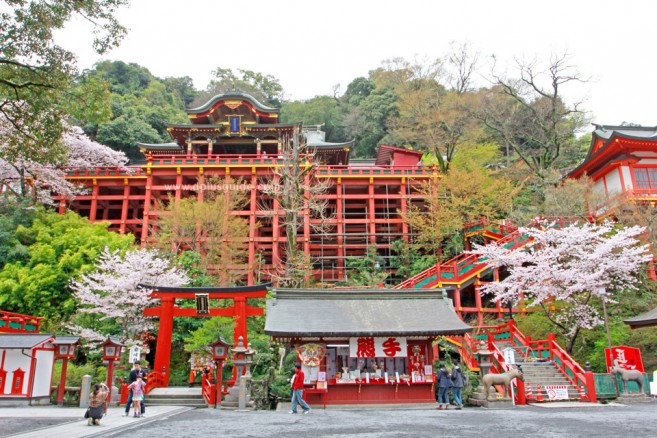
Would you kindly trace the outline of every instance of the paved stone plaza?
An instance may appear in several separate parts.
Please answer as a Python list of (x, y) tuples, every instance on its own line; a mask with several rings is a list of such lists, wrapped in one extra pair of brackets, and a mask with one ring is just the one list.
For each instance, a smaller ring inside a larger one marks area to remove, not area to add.
[[(54, 418), (18, 418), (9, 416), (10, 408), (0, 410), (0, 437), (13, 436), (23, 427), (30, 427), (34, 432), (22, 436), (45, 437), (72, 436), (181, 438), (210, 436), (251, 437), (297, 436), (420, 437), (450, 436), (457, 437), (479, 437), (483, 436), (512, 437), (538, 436), (545, 437), (652, 437), (657, 435), (657, 401), (632, 405), (597, 405), (569, 403), (519, 407), (509, 411), (500, 411), (472, 408), (461, 410), (438, 411), (424, 407), (412, 408), (368, 408), (316, 409), (307, 415), (289, 415), (284, 407), (276, 412), (270, 411), (241, 412), (207, 409), (177, 411), (172, 408), (158, 412), (153, 408), (151, 416), (143, 419), (122, 418), (119, 410), (113, 410), (100, 427), (88, 427), (83, 420), (69, 417), (67, 422), (44, 429), (45, 423), (63, 420)], [(24, 415), (25, 410), (14, 410), (17, 414)], [(46, 408), (56, 414), (58, 408)]]

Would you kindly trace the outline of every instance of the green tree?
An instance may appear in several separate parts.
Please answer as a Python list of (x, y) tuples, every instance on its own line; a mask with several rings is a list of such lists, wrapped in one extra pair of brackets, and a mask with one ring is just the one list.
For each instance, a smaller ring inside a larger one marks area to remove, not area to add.
[(24, 225), (17, 221), (13, 239), (21, 244), (18, 256), (13, 257), (0, 269), (0, 308), (5, 310), (45, 317), (54, 322), (65, 319), (76, 311), (77, 305), (72, 296), (69, 284), (70, 280), (80, 274), (93, 269), (93, 264), (103, 248), (124, 249), (131, 247), (134, 239), (131, 235), (121, 235), (107, 231), (107, 223), (92, 223), (72, 212), (61, 215), (38, 208), (35, 213), (33, 221)]
[(246, 93), (251, 95), (263, 104), (276, 108), (280, 107), (283, 97), (283, 88), (280, 84), (278, 79), (273, 76), (260, 73), (249, 70), (237, 69), (237, 74), (230, 69), (219, 67), (212, 72), (212, 78), (205, 91), (201, 92), (191, 106), (200, 106), (217, 94), (223, 94), (237, 91)]
[(108, 116), (106, 89), (96, 81), (76, 82), (75, 55), (54, 43), (54, 31), (62, 28), (74, 16), (83, 17), (94, 25), (93, 47), (100, 55), (119, 43), (126, 32), (113, 15), (117, 8), (127, 3), (127, 0), (100, 0), (55, 2), (44, 0), (15, 0), (5, 4), (0, 13), (0, 88), (0, 117), (6, 126), (2, 135), (7, 147), (0, 149), (0, 157), (10, 162), (16, 162), (16, 154), (20, 153), (23, 158), (43, 164), (58, 164), (66, 154), (59, 143), (64, 129), (64, 120), (71, 115), (79, 119), (102, 119)]
[(326, 134), (326, 141), (331, 142), (341, 142), (347, 140), (342, 121), (344, 105), (334, 98), (327, 96), (319, 96), (306, 101), (284, 102), (281, 108), (281, 123), (289, 123), (302, 122), (304, 126), (309, 125), (323, 125), (322, 129)]
[(383, 258), (379, 256), (376, 246), (368, 246), (365, 255), (362, 257), (348, 256), (346, 262), (348, 273), (348, 280), (349, 284), (357, 286), (366, 286), (377, 287), (387, 278), (388, 273), (384, 271), (383, 266), (385, 262)]

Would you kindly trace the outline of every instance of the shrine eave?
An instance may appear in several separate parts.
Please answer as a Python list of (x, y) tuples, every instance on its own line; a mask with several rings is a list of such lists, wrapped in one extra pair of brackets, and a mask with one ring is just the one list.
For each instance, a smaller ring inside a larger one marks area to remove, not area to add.
[(233, 92), (231, 93), (223, 94), (214, 96), (204, 104), (196, 108), (189, 109), (185, 112), (189, 114), (200, 114), (208, 111), (221, 101), (232, 100), (245, 100), (251, 103), (259, 111), (278, 114), (280, 110), (276, 108), (268, 107), (261, 103), (252, 96), (248, 94), (239, 92)]
[(472, 331), (472, 327), (468, 326), (457, 316), (449, 299), (443, 298), (437, 290), (421, 293), (416, 290), (339, 290), (286, 290), (274, 289), (274, 298), (267, 301), (265, 334), (276, 337), (357, 336), (422, 336), (457, 335)]
[(7, 349), (30, 349), (38, 346), (46, 342), (54, 340), (54, 336), (50, 334), (29, 334), (13, 333), (11, 334), (0, 334), (0, 348)]
[(258, 285), (246, 286), (224, 287), (172, 287), (142, 284), (137, 285), (142, 288), (163, 293), (189, 294), (204, 293), (230, 293), (253, 292), (262, 292), (272, 287), (272, 283), (263, 283)]
[(628, 325), (632, 328), (640, 327), (657, 326), (657, 308), (650, 311), (632, 318), (624, 320), (623, 322)]

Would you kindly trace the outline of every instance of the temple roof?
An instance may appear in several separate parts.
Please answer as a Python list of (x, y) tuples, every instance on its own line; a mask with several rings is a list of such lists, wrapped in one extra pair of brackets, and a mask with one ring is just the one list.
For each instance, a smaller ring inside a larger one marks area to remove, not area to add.
[(229, 100), (239, 100), (243, 99), (252, 103), (254, 107), (261, 111), (273, 113), (280, 113), (278, 108), (269, 107), (261, 103), (252, 96), (242, 92), (233, 92), (217, 95), (213, 97), (205, 103), (197, 108), (187, 109), (187, 114), (197, 114), (205, 112), (211, 109), (213, 106), (222, 101)]
[(628, 324), (632, 328), (640, 327), (653, 326), (657, 325), (657, 308), (650, 311), (632, 318), (624, 320), (624, 323)]
[(53, 339), (53, 335), (47, 334), (0, 334), (0, 348), (11, 349), (24, 349), (33, 348), (38, 346)]
[(604, 125), (594, 124), (595, 128), (592, 134), (592, 141), (584, 161), (566, 176), (572, 178), (578, 178), (586, 174), (593, 176), (608, 168), (608, 163), (628, 160), (635, 161), (639, 159), (631, 154), (636, 151), (646, 151), (657, 152), (657, 127), (653, 127), (634, 125)]
[(657, 139), (657, 126), (655, 127), (635, 125), (608, 125), (594, 124), (595, 128), (594, 135), (600, 138), (609, 139), (613, 134), (624, 137), (630, 138), (641, 139), (652, 138)]
[(272, 336), (299, 337), (322, 336), (400, 336), (461, 334), (471, 331), (473, 328), (462, 322), (455, 312), (450, 299), (443, 298), (439, 289), (425, 290), (412, 289), (400, 290), (379, 289), (367, 290), (274, 289), (274, 298), (267, 301), (265, 333)]

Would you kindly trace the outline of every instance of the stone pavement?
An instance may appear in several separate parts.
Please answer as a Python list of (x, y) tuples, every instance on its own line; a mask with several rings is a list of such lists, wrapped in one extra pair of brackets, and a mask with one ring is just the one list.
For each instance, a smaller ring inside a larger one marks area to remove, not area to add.
[(69, 438), (102, 436), (110, 432), (116, 432), (134, 427), (137, 423), (144, 424), (156, 420), (162, 420), (191, 409), (186, 407), (172, 406), (148, 406), (145, 418), (122, 417), (123, 407), (110, 408), (107, 414), (101, 421), (101, 426), (87, 426), (87, 420), (83, 418), (85, 409), (79, 408), (44, 406), (36, 407), (14, 407), (0, 408), (0, 437), (38, 438), (47, 437), (53, 438), (64, 437)]

